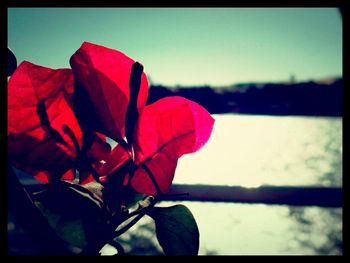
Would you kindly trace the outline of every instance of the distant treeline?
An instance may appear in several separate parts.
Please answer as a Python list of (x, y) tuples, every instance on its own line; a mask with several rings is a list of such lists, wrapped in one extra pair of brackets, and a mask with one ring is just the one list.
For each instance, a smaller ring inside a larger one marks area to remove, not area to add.
[(151, 103), (163, 97), (170, 96), (182, 96), (197, 102), (203, 106), (211, 113), (236, 113), (255, 114), (278, 115), (301, 115), (324, 116), (342, 116), (342, 100), (343, 78), (333, 80), (331, 83), (310, 82), (294, 83), (271, 83), (259, 84), (253, 83), (245, 84), (241, 84), (225, 88), (217, 88), (208, 86), (196, 87), (181, 87), (171, 88), (159, 85), (150, 86), (148, 103)]

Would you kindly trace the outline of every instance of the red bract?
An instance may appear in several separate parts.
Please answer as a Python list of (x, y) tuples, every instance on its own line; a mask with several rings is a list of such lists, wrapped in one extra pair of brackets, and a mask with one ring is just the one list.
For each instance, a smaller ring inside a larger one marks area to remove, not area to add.
[(69, 104), (73, 93), (73, 77), (70, 69), (59, 69), (55, 70), (35, 65), (28, 62), (23, 62), (19, 66), (10, 79), (8, 83), (8, 130), (9, 156), (18, 167), (32, 174), (38, 179), (47, 183), (53, 177), (60, 177), (65, 173), (62, 179), (74, 179), (74, 173), (71, 169), (71, 161), (77, 156), (77, 149), (82, 145), (82, 134), (80, 128), (73, 112)]
[[(135, 61), (119, 51), (90, 43), (84, 42), (71, 58), (70, 62), (74, 73), (76, 93), (80, 98), (77, 102), (77, 115), (83, 127), (101, 132), (120, 143), (125, 139), (125, 127), (126, 115), (130, 97), (130, 93), (129, 84), (131, 69)], [(141, 82), (137, 105), (138, 110), (142, 109), (146, 103), (148, 92), (148, 82), (144, 72), (141, 77)]]
[[(131, 182), (134, 188), (141, 193), (154, 194), (158, 191), (163, 192), (167, 192), (173, 179), (178, 158), (187, 153), (191, 153), (197, 151), (206, 143), (210, 136), (214, 124), (214, 120), (205, 109), (198, 104), (194, 102), (178, 96), (174, 96), (161, 99), (145, 108), (140, 115), (137, 124), (134, 135), (134, 140), (135, 162), (140, 168), (136, 170)], [(160, 189), (156, 189), (156, 186), (152, 180), (156, 181)]]

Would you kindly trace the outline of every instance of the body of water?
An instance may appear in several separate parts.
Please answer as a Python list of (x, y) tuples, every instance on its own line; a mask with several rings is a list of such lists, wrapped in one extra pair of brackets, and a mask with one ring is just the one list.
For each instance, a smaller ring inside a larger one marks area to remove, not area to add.
[[(213, 115), (216, 121), (212, 135), (208, 143), (199, 152), (184, 156), (179, 160), (174, 183), (198, 184), (233, 185), (249, 187), (257, 187), (262, 185), (319, 186), (342, 186), (342, 118), (310, 117), (280, 116), (266, 116), (228, 114), (224, 115)], [(216, 203), (182, 202), (191, 209), (197, 221), (200, 231), (200, 254), (239, 255), (289, 255), (314, 255), (320, 254), (335, 255), (342, 254), (342, 208), (298, 207), (256, 204)]]

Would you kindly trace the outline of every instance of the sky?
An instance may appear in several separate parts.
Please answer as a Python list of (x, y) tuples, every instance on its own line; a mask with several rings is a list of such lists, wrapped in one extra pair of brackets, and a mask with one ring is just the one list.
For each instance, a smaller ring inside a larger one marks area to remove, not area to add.
[(19, 63), (24, 60), (43, 66), (54, 68), (69, 68), (69, 57), (86, 41), (119, 50), (144, 65), (144, 70), (152, 84), (192, 86), (208, 85), (215, 86), (223, 86), (247, 82), (287, 81), (293, 76), (299, 81), (342, 76), (342, 19), (337, 8), (8, 8), (8, 45), (14, 52)]

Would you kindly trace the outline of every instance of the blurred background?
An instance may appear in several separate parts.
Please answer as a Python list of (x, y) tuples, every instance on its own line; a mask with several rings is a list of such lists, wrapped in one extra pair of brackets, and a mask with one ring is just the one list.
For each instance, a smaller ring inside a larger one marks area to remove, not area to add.
[[(86, 41), (119, 50), (143, 64), (150, 83), (148, 104), (165, 96), (180, 95), (196, 101), (208, 109), (216, 120), (212, 136), (207, 144), (199, 152), (181, 157), (176, 172), (174, 184), (194, 184), (238, 186), (249, 189), (264, 186), (295, 186), (306, 187), (317, 186), (342, 188), (342, 48), (342, 16), (338, 8), (8, 8), (8, 46), (15, 54), (19, 65), (24, 60), (47, 67), (56, 68), (69, 67), (70, 56)], [(295, 206), (263, 204), (195, 202), (184, 201), (196, 218), (200, 232), (200, 255), (207, 255), (286, 255), (341, 255), (343, 251), (342, 226), (342, 207)], [(159, 246), (151, 239), (153, 226), (151, 221), (145, 218), (124, 237), (125, 244), (138, 244), (131, 253), (136, 254), (159, 254)], [(9, 252), (13, 254), (36, 253), (9, 213), (8, 220)]]

